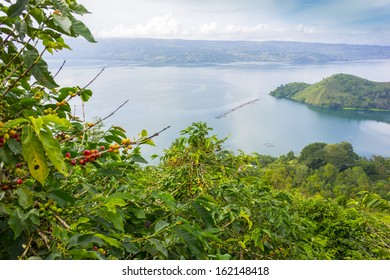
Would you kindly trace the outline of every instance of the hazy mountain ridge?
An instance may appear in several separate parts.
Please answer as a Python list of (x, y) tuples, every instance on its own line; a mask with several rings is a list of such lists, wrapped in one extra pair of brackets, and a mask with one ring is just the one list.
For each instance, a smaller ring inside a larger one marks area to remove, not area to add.
[(273, 96), (278, 97), (284, 97), (303, 102), (312, 105), (325, 108), (360, 109), (367, 110), (390, 110), (390, 82), (376, 82), (364, 79), (356, 76), (344, 74), (336, 74), (312, 85), (303, 83), (292, 83), (280, 86), (269, 94)]
[(145, 39), (100, 39), (97, 44), (91, 44), (80, 41), (69, 40), (69, 44), (75, 51), (64, 54), (64, 58), (101, 59), (120, 60), (130, 62), (165, 64), (228, 63), (241, 62), (245, 63), (264, 62), (280, 63), (307, 64), (379, 59), (390, 59), (390, 46), (357, 45), (337, 44), (310, 43), (277, 41), (256, 42), (252, 41), (213, 41), (191, 40)]

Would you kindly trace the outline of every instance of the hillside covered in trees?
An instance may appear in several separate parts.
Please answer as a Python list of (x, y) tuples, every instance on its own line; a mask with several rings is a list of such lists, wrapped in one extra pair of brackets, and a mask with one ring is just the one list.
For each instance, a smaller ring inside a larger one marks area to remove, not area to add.
[(312, 85), (304, 83), (291, 83), (280, 86), (269, 94), (273, 96), (278, 97), (284, 97), (303, 102), (312, 105), (325, 108), (344, 109), (373, 110), (390, 110), (390, 82), (375, 82), (351, 75), (343, 74), (336, 74)]
[(123, 38), (105, 38), (99, 40), (98, 44), (91, 45), (81, 41), (72, 41), (72, 52), (66, 52), (62, 54), (64, 58), (91, 59), (105, 59), (123, 61), (143, 64), (162, 65), (200, 65), (226, 63), (278, 63), (301, 64), (310, 64), (353, 61), (375, 59), (390, 59), (390, 46), (332, 44), (277, 41), (224, 41), (157, 39)]

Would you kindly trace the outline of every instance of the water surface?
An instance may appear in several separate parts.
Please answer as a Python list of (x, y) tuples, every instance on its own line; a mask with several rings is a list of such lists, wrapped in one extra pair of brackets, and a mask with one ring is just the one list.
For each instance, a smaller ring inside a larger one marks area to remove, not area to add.
[[(146, 149), (145, 156), (155, 153), (161, 154), (163, 149), (168, 148), (172, 141), (179, 136), (179, 131), (196, 121), (204, 121), (214, 128), (214, 133), (221, 137), (230, 135), (225, 148), (235, 151), (254, 152), (276, 156), (292, 151), (298, 154), (303, 147), (310, 143), (318, 141), (330, 143), (350, 141), (358, 154), (368, 157), (375, 155), (390, 156), (390, 113), (376, 112), (340, 111), (321, 109), (292, 101), (269, 96), (269, 92), (281, 84), (292, 82), (314, 83), (336, 73), (343, 73), (355, 75), (375, 81), (390, 81), (390, 61), (386, 60), (304, 66), (275, 64), (236, 64), (189, 67), (189, 66), (167, 66), (153, 67), (114, 61), (70, 61), (58, 77), (58, 82), (63, 86), (78, 84), (82, 86), (88, 83), (99, 71), (101, 67), (106, 66), (105, 72), (89, 87), (94, 91), (93, 99), (85, 105), (86, 116), (90, 120), (96, 117), (105, 117), (126, 100), (131, 101), (107, 121), (106, 125), (115, 124), (124, 127), (130, 135), (136, 136), (139, 131), (146, 128), (151, 134), (169, 125), (172, 127), (155, 139), (158, 148)], [(224, 118), (216, 119), (215, 117), (241, 104), (256, 98), (261, 100), (233, 112)], [(76, 112), (81, 115), (81, 105), (76, 104)], [(58, 62), (51, 61), (52, 69), (58, 66)]]

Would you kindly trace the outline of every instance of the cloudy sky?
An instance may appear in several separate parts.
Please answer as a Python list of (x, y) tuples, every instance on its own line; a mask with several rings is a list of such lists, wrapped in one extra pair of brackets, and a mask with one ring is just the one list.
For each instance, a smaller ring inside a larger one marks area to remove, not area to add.
[(316, 42), (390, 45), (390, 0), (108, 0), (79, 0), (77, 1), (88, 8), (93, 14), (84, 16), (83, 20), (90, 28), (96, 37), (125, 37), (197, 39), (228, 40), (282, 40)]

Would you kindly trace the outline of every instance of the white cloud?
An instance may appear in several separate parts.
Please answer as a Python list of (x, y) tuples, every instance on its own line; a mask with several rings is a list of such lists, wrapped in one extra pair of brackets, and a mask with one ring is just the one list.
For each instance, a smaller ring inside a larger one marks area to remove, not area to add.
[(138, 24), (128, 27), (123, 26), (125, 25), (119, 25), (109, 30), (103, 30), (97, 33), (97, 37), (164, 37), (176, 37), (185, 36), (187, 33), (187, 31), (183, 30), (179, 21), (174, 18), (171, 13), (169, 13), (163, 16), (155, 17), (149, 21), (145, 24)]
[(215, 21), (202, 24), (198, 27), (193, 28), (185, 27), (170, 13), (161, 16), (155, 17), (144, 24), (137, 24), (130, 26), (119, 25), (109, 30), (103, 30), (96, 33), (97, 37), (140, 37), (163, 38), (196, 39), (212, 39), (245, 40), (270, 40), (277, 39), (282, 40), (284, 36), (311, 34), (315, 33), (314, 27), (309, 27), (302, 25), (286, 27), (287, 26), (273, 26), (264, 24), (250, 25), (221, 24)]

